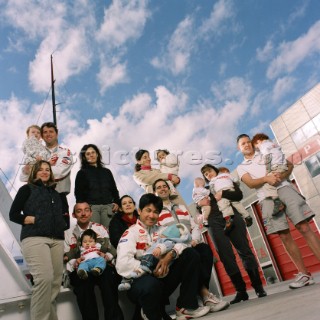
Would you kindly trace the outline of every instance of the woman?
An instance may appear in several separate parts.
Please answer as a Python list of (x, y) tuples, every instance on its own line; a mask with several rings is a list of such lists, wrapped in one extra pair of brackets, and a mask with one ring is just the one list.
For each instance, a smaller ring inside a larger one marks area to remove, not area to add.
[(111, 244), (116, 248), (120, 239), (122, 235), (128, 228), (136, 223), (138, 217), (138, 213), (135, 206), (136, 204), (132, 197), (128, 195), (125, 195), (120, 198), (120, 204), (119, 211), (115, 214), (110, 223), (109, 228), (109, 232)]
[[(197, 318), (206, 314), (209, 312), (209, 307), (198, 307), (197, 294), (197, 289), (200, 259), (190, 248), (186, 248), (183, 255), (177, 257), (177, 252), (174, 250), (169, 251), (159, 262), (154, 272), (154, 275), (148, 274), (132, 280), (131, 288), (128, 292), (129, 299), (134, 303), (142, 307), (142, 314), (147, 319), (152, 320), (171, 319), (165, 313), (163, 304), (181, 282), (180, 295), (177, 301), (176, 309), (177, 311), (177, 319)], [(116, 267), (118, 273), (123, 277), (130, 278), (131, 273), (139, 268), (141, 263), (140, 260), (147, 250), (159, 237), (159, 227), (157, 226), (158, 218), (163, 206), (161, 198), (151, 193), (147, 193), (142, 196), (139, 202), (139, 218), (134, 226), (128, 229), (123, 235), (118, 245)], [(177, 258), (172, 265), (168, 266), (174, 258)]]
[(51, 167), (49, 162), (42, 160), (34, 164), (27, 184), (20, 188), (12, 204), (9, 214), (10, 220), (14, 222), (22, 225), (21, 236), (20, 236), (22, 252), (27, 263), (34, 282), (32, 291), (30, 312), (31, 311), (31, 320), (48, 320), (57, 319), (56, 308), (56, 298), (60, 290), (62, 279), (63, 270), (64, 232), (67, 226), (64, 217), (65, 208), (62, 208), (62, 202), (59, 194), (55, 189), (54, 179)]
[[(168, 181), (169, 180), (175, 185), (180, 184), (180, 178), (173, 174), (161, 173), (159, 169), (155, 169), (151, 167), (151, 160), (149, 152), (146, 150), (140, 149), (135, 156), (137, 162), (135, 168), (135, 172), (133, 177), (135, 182), (144, 189), (146, 193), (153, 193), (153, 189), (152, 185), (156, 180), (161, 179)], [(173, 203), (187, 205), (181, 196), (177, 190), (177, 196), (173, 201)]]
[[(241, 215), (233, 207), (234, 213), (233, 221), (234, 225), (234, 228), (226, 234), (224, 229), (225, 227), (225, 221), (221, 212), (218, 207), (217, 203), (222, 197), (232, 201), (240, 201), (242, 198), (242, 192), (235, 183), (235, 191), (227, 190), (216, 193), (214, 197), (211, 193), (210, 196), (210, 200), (211, 210), (208, 221), (209, 223), (209, 232), (214, 241), (220, 258), (237, 292), (235, 297), (230, 303), (232, 304), (248, 300), (248, 295), (246, 291), (246, 285), (243, 279), (236, 261), (236, 258), (233, 252), (232, 245), (235, 247), (250, 278), (252, 286), (259, 298), (264, 297), (267, 295), (263, 288), (259, 273), (257, 262), (248, 242), (247, 236), (246, 225)], [(212, 164), (206, 164), (201, 168), (201, 172), (207, 183), (210, 179), (211, 173), (217, 169)]]
[(75, 192), (76, 202), (86, 202), (91, 205), (92, 211), (92, 221), (103, 225), (108, 228), (111, 219), (114, 214), (114, 212), (118, 210), (119, 194), (112, 172), (109, 169), (105, 168), (100, 151), (96, 145), (92, 144), (88, 144), (83, 146), (80, 152), (81, 168), (77, 174), (75, 182)]

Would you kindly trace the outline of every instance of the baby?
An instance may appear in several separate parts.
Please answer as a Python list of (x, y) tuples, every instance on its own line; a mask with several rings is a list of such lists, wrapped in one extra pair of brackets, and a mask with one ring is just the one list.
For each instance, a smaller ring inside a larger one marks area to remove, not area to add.
[[(280, 147), (271, 141), (267, 135), (263, 133), (257, 133), (252, 139), (252, 144), (254, 148), (259, 150), (263, 157), (266, 167), (267, 174), (269, 175), (273, 173), (282, 173), (288, 170), (286, 158)], [(265, 183), (263, 187), (265, 198), (269, 198), (273, 199), (274, 203), (274, 208), (272, 216), (275, 216), (284, 209), (285, 205), (280, 200), (278, 195), (277, 188), (267, 183)]]
[(50, 154), (49, 152), (41, 142), (41, 136), (40, 127), (36, 125), (32, 125), (27, 128), (26, 132), (27, 134), (27, 138), (24, 142), (22, 148), (25, 155), (24, 165), (25, 164), (33, 164), (37, 161), (42, 160), (49, 160), (50, 158)]
[(118, 287), (118, 290), (121, 291), (129, 290), (131, 286), (132, 279), (138, 278), (147, 273), (152, 274), (157, 265), (159, 261), (159, 258), (171, 250), (174, 250), (180, 254), (185, 248), (190, 246), (192, 239), (191, 235), (187, 228), (184, 224), (179, 223), (163, 228), (160, 232), (159, 239), (148, 248), (145, 253), (141, 258), (141, 263), (138, 269), (131, 273), (130, 279), (124, 278)]
[(201, 215), (195, 219), (197, 224), (201, 224), (201, 222), (204, 226), (208, 226), (208, 218), (211, 210), (211, 206), (209, 205), (204, 205), (202, 206), (199, 204), (201, 200), (206, 199), (209, 201), (210, 190), (206, 189), (205, 186), (205, 181), (202, 177), (198, 177), (194, 179), (194, 187), (192, 193), (192, 198), (195, 203), (201, 208)]
[[(223, 167), (219, 169), (213, 166), (212, 165), (212, 170), (204, 173), (204, 175), (209, 181), (209, 187), (212, 194), (215, 194), (221, 191), (226, 190), (234, 190), (234, 180), (227, 168)], [(232, 230), (234, 226), (233, 221), (234, 212), (232, 207), (235, 207), (237, 211), (241, 214), (245, 221), (247, 226), (252, 226), (252, 218), (241, 203), (236, 201), (231, 201), (225, 198), (221, 198), (217, 203), (220, 211), (221, 211), (225, 220), (226, 220), (225, 231), (228, 232)]]
[[(63, 259), (66, 264), (66, 268), (67, 272), (74, 272), (76, 265), (76, 259), (80, 257), (84, 260), (79, 264), (78, 269), (78, 276), (82, 279), (88, 279), (88, 270), (95, 276), (99, 276), (103, 271), (106, 265), (106, 261), (111, 264), (113, 264), (116, 251), (113, 246), (112, 246), (108, 237), (102, 238), (98, 238), (97, 233), (91, 229), (87, 229), (81, 235), (77, 235), (80, 237), (76, 244), (70, 248), (70, 251), (65, 253)], [(100, 252), (104, 253), (104, 258), (98, 253)]]
[(91, 229), (86, 229), (82, 234), (80, 239), (81, 243), (80, 251), (81, 253), (81, 258), (84, 258), (79, 265), (77, 273), (79, 277), (84, 280), (88, 278), (88, 272), (95, 276), (99, 276), (104, 270), (106, 266), (106, 260), (98, 254), (101, 248), (101, 244), (96, 242), (97, 240), (97, 236), (96, 232)]
[[(165, 173), (172, 174), (178, 176), (179, 166), (179, 161), (176, 155), (169, 152), (168, 150), (164, 149), (160, 149), (156, 151), (156, 157), (160, 164), (160, 169), (161, 173)], [(172, 198), (178, 196), (177, 190), (176, 189), (172, 182), (168, 180), (168, 184), (170, 189), (170, 194)]]

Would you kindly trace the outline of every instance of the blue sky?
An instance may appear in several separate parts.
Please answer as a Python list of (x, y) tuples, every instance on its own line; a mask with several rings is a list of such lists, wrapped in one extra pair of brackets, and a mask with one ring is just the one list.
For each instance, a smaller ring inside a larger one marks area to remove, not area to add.
[[(179, 154), (181, 163), (180, 176), (182, 181), (179, 188), (187, 202), (191, 202), (193, 179), (198, 176), (201, 165), (208, 162), (218, 165), (229, 165), (232, 170), (242, 160), (236, 149), (235, 137), (242, 132), (253, 134), (262, 131), (272, 135), (268, 124), (320, 80), (320, 2), (316, 0), (235, 0), (203, 1), (179, 0), (143, 1), (100, 1), (82, 0), (64, 1), (0, 0), (0, 134), (1, 140), (0, 177), (9, 186), (8, 178), (15, 187), (11, 190), (12, 196), (21, 184), (17, 177), (23, 155), (21, 149), (27, 126), (52, 120), (50, 85), (50, 55), (53, 54), (58, 114), (59, 140), (77, 155), (84, 143), (95, 143), (102, 149), (105, 162), (113, 172), (121, 195), (128, 193), (137, 199), (142, 191), (133, 181), (134, 153), (139, 148), (154, 150), (164, 148)], [(80, 165), (76, 162), (72, 172), (73, 182)], [(73, 193), (68, 198), (73, 203)]]

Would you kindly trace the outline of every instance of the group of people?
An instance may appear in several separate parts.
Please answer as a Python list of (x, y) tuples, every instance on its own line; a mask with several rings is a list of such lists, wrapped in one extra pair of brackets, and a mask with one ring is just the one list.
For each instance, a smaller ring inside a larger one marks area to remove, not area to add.
[[(198, 215), (191, 215), (177, 188), (180, 182), (179, 173), (179, 161), (175, 155), (164, 149), (155, 151), (160, 165), (160, 169), (152, 168), (150, 153), (142, 148), (136, 154), (136, 163), (133, 180), (146, 191), (139, 201), (137, 208), (134, 199), (128, 195), (120, 196), (112, 172), (104, 165), (99, 148), (93, 144), (84, 145), (80, 153), (81, 167), (76, 176), (74, 192), (76, 200), (72, 215), (76, 220), (76, 225), (70, 228), (67, 195), (70, 191), (70, 174), (73, 163), (72, 152), (58, 144), (58, 130), (55, 124), (49, 122), (42, 125), (29, 127), (23, 147), (25, 160), (20, 179), (28, 183), (20, 188), (14, 200), (9, 214), (11, 220), (22, 225), (21, 238), (21, 248), (33, 279), (31, 306), (31, 320), (57, 320), (56, 300), (61, 285), (63, 270), (67, 270), (83, 320), (95, 320), (100, 318), (94, 288), (98, 286), (101, 292), (105, 320), (124, 319), (118, 300), (118, 291), (126, 291), (129, 298), (136, 306), (133, 319), (170, 320), (165, 308), (172, 293), (180, 286), (178, 299), (175, 303), (177, 319), (198, 318), (208, 313), (228, 309), (229, 303), (210, 293), (209, 286), (214, 258), (211, 249), (203, 240), (203, 224), (213, 240), (220, 259), (236, 290), (236, 294), (230, 304), (248, 300), (247, 289), (233, 251), (233, 246), (237, 251), (258, 298), (266, 296), (260, 276), (258, 263), (248, 243), (246, 227), (252, 226), (252, 218), (241, 204), (242, 194), (238, 182), (233, 179), (227, 168), (219, 168), (207, 163), (201, 169), (202, 178), (198, 177), (194, 180), (193, 200), (197, 205)], [(314, 215), (300, 194), (286, 181), (292, 170), (292, 165), (279, 155), (280, 150), (270, 144), (267, 136), (260, 134), (251, 141), (248, 135), (240, 135), (237, 141), (238, 147), (244, 156), (244, 162), (238, 166), (239, 179), (249, 187), (256, 189), (262, 208), (266, 232), (278, 234), (299, 272), (290, 288), (296, 288), (315, 283), (306, 269), (299, 250), (291, 236), (286, 219), (287, 215), (305, 238), (316, 257), (320, 260), (320, 243), (310, 229), (308, 222)]]

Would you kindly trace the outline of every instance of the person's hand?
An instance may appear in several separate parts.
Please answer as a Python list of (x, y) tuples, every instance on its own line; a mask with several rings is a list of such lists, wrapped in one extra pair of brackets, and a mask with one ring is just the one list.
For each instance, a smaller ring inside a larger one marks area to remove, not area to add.
[(159, 248), (155, 248), (152, 253), (154, 255), (152, 256), (159, 257), (161, 253), (161, 249)]
[(191, 242), (191, 246), (194, 247), (198, 244), (198, 241), (196, 240), (192, 240)]
[(205, 206), (209, 206), (210, 204), (210, 200), (209, 198), (205, 198), (201, 200), (196, 204), (201, 207)]
[(282, 178), (281, 179), (281, 174), (273, 172), (272, 173), (266, 176), (265, 177), (265, 182), (273, 186), (274, 186), (281, 182)]
[(178, 176), (174, 175), (172, 175), (171, 180), (171, 182), (175, 185), (179, 184), (180, 182), (180, 178)]
[(222, 191), (220, 191), (216, 193), (215, 194), (214, 196), (217, 201), (220, 201), (222, 198)]
[(173, 259), (173, 257), (170, 251), (165, 255), (165, 256), (160, 259), (153, 273), (155, 277), (161, 278), (166, 276), (168, 274), (169, 270), (169, 265), (170, 263)]
[(53, 166), (55, 165), (59, 157), (57, 157), (59, 156), (55, 154), (53, 155), (52, 156), (49, 161), (50, 165)]
[(112, 212), (116, 212), (120, 209), (119, 208), (118, 204), (114, 203), (112, 203)]
[(35, 222), (35, 217), (33, 216), (26, 216), (24, 220), (24, 223), (25, 225), (30, 224), (34, 224)]
[(84, 260), (84, 257), (79, 257), (81, 258), (77, 258), (75, 262), (75, 268), (78, 268), (79, 264)]
[(31, 171), (31, 165), (27, 164), (22, 168), (23, 173), (27, 175), (29, 175)]

